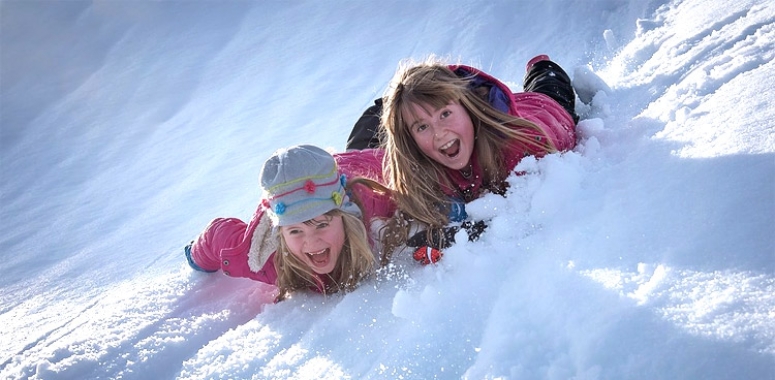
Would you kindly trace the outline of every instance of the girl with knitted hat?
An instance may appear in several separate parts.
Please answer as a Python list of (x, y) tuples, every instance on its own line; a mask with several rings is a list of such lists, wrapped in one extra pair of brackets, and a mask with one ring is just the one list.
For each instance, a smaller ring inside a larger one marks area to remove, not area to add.
[[(370, 109), (371, 115), (381, 111), (382, 144), (385, 148), (384, 175), (400, 212), (398, 220), (387, 224), (389, 233), (384, 235), (395, 239), (386, 243), (385, 252), (391, 254), (391, 247), (405, 244), (408, 232), (406, 220), (418, 221), (429, 227), (426, 241), (437, 248), (445, 246), (445, 234), (434, 233), (457, 219), (465, 218), (464, 204), (488, 192), (503, 194), (507, 185), (505, 180), (523, 157), (543, 155), (572, 149), (576, 143), (575, 128), (578, 118), (575, 112), (575, 94), (570, 79), (561, 67), (544, 55), (529, 60), (523, 86), (524, 92), (512, 93), (507, 86), (495, 78), (473, 67), (460, 65), (446, 65), (432, 59), (422, 63), (404, 65), (397, 71), (381, 104), (382, 111)], [(438, 251), (433, 258), (430, 250), (414, 257), (426, 263), (439, 258)], [(481, 223), (475, 229), (478, 234), (483, 227)]]
[(278, 150), (266, 161), (261, 172), (261, 185), (264, 195), (249, 223), (235, 218), (218, 218), (213, 220), (200, 235), (184, 249), (189, 265), (198, 271), (215, 272), (221, 269), (227, 276), (248, 278), (278, 286), (280, 300), (297, 290), (311, 289), (324, 293), (352, 290), (372, 272), (375, 266), (375, 241), (370, 238), (371, 223), (376, 219), (391, 216), (396, 209), (386, 191), (380, 192), (382, 151), (369, 149), (332, 155), (315, 146), (303, 145)]

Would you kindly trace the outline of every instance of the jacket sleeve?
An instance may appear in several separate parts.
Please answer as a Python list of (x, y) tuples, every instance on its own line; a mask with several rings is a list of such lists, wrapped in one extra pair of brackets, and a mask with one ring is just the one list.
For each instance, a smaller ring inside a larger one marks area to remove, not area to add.
[(191, 259), (201, 268), (207, 271), (216, 271), (221, 269), (221, 251), (225, 249), (229, 249), (234, 247), (241, 243), (246, 232), (247, 224), (241, 220), (236, 218), (216, 218), (209, 223), (205, 229), (194, 241), (191, 246)]
[[(535, 92), (528, 92), (512, 93), (508, 86), (490, 75), (470, 66), (458, 65), (452, 65), (451, 69), (461, 76), (475, 75), (474, 87), (485, 83), (492, 85), (488, 95), (488, 100), (492, 106), (501, 111), (530, 121), (542, 127), (548, 138), (558, 151), (564, 151), (573, 149), (576, 143), (576, 124), (572, 116), (556, 101), (543, 93)], [(531, 155), (542, 156), (547, 153), (541, 144), (518, 144), (512, 147), (513, 152), (516, 156), (506, 158), (510, 166), (520, 160), (522, 156)], [(533, 131), (524, 131), (529, 135), (533, 134), (536, 139), (544, 138)]]

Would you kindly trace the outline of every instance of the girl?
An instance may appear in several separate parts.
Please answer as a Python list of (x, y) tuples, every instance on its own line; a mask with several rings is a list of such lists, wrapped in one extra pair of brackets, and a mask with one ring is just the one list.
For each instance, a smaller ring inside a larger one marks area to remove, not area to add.
[(575, 96), (569, 76), (545, 55), (533, 58), (528, 64), (524, 85), (525, 92), (513, 93), (500, 81), (473, 67), (458, 65), (444, 65), (433, 61), (401, 67), (393, 79), (383, 102), (381, 121), (384, 135), (380, 137), (385, 148), (384, 173), (400, 213), (397, 220), (386, 226), (395, 232), (386, 234), (397, 238), (386, 243), (386, 254), (406, 240), (408, 221), (413, 220), (428, 226), (429, 245), (444, 246), (444, 235), (430, 232), (451, 222), (450, 213), (486, 192), (504, 194), (506, 178), (523, 157), (531, 155), (540, 157), (546, 154), (571, 149), (575, 146)]
[[(235, 218), (218, 218), (212, 221), (200, 235), (184, 249), (189, 265), (199, 271), (214, 272), (220, 269), (228, 276), (248, 278), (275, 285), (279, 288), (278, 300), (284, 299), (293, 291), (310, 288), (324, 294), (353, 289), (373, 271), (375, 259), (372, 249), (373, 243), (368, 234), (372, 220), (392, 215), (396, 209), (385, 191), (380, 192), (382, 151), (376, 150), (364, 150), (332, 155), (315, 146), (304, 145), (278, 150), (266, 161), (260, 175), (264, 196), (249, 224)], [(346, 176), (362, 177), (348, 182)]]

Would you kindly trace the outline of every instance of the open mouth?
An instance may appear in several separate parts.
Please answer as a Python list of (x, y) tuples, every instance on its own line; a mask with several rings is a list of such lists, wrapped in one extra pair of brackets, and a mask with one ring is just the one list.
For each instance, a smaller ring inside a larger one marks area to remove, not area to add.
[(460, 139), (455, 139), (438, 148), (440, 152), (450, 158), (455, 158), (460, 152)]
[(327, 254), (331, 251), (327, 248), (321, 250), (312, 252), (306, 252), (306, 253), (312, 262), (313, 263), (317, 265), (323, 265), (327, 263), (329, 255)]

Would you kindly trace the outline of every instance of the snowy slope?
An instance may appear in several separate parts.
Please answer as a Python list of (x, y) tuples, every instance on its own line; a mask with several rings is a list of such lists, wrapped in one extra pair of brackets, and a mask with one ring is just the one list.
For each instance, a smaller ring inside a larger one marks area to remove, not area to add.
[[(0, 269), (0, 378), (65, 379), (232, 378), (371, 379), (775, 379), (775, 110), (775, 8), (771, 1), (549, 1), (537, 2), (311, 2), (0, 2)], [(278, 147), (307, 142), (342, 151), (351, 125), (376, 96), (380, 96), (400, 59), (433, 54), (481, 67), (519, 90), (525, 62), (535, 54), (547, 53), (571, 73), (580, 98), (579, 146), (572, 152), (521, 162), (507, 198), (487, 196), (468, 205), (469, 214), (493, 220), (480, 241), (452, 246), (438, 266), (420, 267), (404, 258), (350, 295), (299, 294), (284, 302), (271, 305), (271, 288), (255, 282), (193, 272), (185, 264), (181, 248), (215, 216), (250, 217), (259, 198), (257, 175), (263, 161)]]

